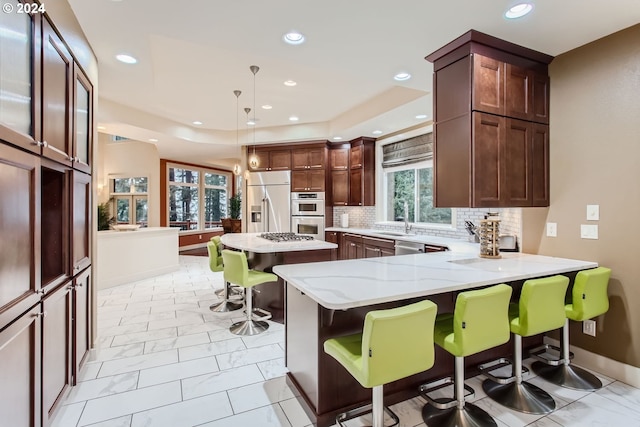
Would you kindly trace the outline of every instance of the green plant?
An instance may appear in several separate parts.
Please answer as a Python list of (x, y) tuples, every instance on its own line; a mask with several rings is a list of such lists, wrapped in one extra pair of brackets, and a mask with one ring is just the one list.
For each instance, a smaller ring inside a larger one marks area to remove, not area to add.
[(230, 217), (233, 219), (240, 219), (241, 209), (241, 194), (237, 193), (231, 197), (230, 200)]
[(98, 229), (99, 231), (104, 230), (109, 230), (111, 224), (115, 223), (115, 217), (110, 216), (110, 201), (98, 204), (98, 210), (97, 221)]

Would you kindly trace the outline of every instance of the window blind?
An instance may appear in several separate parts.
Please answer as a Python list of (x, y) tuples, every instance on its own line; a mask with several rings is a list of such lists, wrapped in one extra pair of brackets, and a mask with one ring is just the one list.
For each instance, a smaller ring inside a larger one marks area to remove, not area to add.
[(433, 158), (433, 133), (426, 134), (393, 143), (383, 146), (383, 156), (382, 167), (388, 167), (399, 166), (419, 162)]

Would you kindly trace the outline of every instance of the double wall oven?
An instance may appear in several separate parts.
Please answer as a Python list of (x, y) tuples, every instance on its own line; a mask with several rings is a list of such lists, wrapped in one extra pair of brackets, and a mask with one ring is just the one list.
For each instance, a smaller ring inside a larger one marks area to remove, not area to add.
[(298, 234), (312, 236), (318, 240), (324, 240), (325, 209), (324, 192), (304, 192), (306, 193), (293, 192), (291, 195), (291, 221), (292, 231)]

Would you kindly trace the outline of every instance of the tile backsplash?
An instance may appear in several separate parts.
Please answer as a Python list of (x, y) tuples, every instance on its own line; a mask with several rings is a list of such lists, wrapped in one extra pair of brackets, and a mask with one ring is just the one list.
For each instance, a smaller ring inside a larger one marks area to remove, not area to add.
[[(456, 208), (456, 225), (455, 229), (451, 228), (419, 227), (413, 226), (411, 231), (420, 234), (462, 239), (467, 239), (470, 237), (464, 226), (466, 220), (470, 221), (479, 226), (479, 220), (484, 219), (485, 212), (498, 212), (501, 220), (500, 225), (500, 234), (513, 234), (517, 236), (518, 244), (520, 246), (522, 231), (522, 212), (521, 208), (484, 208), (480, 209), (474, 208)], [(347, 213), (349, 216), (349, 227), (356, 228), (381, 229), (393, 231), (403, 231), (404, 227), (404, 223), (376, 223), (376, 209), (374, 205), (370, 207), (333, 207), (333, 225), (339, 228), (341, 215)]]

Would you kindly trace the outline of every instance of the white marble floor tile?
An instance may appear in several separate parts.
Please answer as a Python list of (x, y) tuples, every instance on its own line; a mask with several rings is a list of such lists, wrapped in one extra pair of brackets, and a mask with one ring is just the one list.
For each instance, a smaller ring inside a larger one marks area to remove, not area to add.
[(195, 313), (189, 313), (188, 315), (184, 313), (174, 319), (159, 320), (155, 321), (150, 321), (148, 327), (149, 331), (174, 327), (196, 324), (200, 324), (204, 323), (202, 315)]
[(286, 384), (284, 376), (259, 383), (248, 385), (227, 391), (234, 413), (238, 413), (248, 411), (259, 407), (266, 406), (286, 400), (294, 397), (293, 393)]
[(100, 333), (103, 329), (121, 325), (120, 324), (121, 318), (117, 317), (112, 317), (114, 318), (110, 318), (102, 319), (98, 324), (98, 330)]
[(208, 343), (211, 342), (207, 333), (201, 333), (199, 334), (194, 334), (159, 340), (147, 341), (144, 345), (144, 352), (145, 354), (184, 347)]
[(175, 327), (173, 328), (169, 328), (143, 332), (134, 333), (116, 336), (111, 343), (111, 346), (119, 346), (128, 344), (139, 343), (147, 341), (168, 338), (172, 338), (177, 336), (177, 331)]
[(156, 306), (151, 307), (151, 313), (157, 313), (169, 311), (186, 310), (196, 310), (199, 308), (198, 304), (190, 303), (186, 303), (176, 304), (168, 304)]
[(257, 365), (266, 380), (273, 378), (284, 376), (288, 371), (285, 365), (284, 358), (278, 358), (262, 362), (258, 362)]
[(108, 319), (117, 318), (119, 319), (123, 317), (130, 316), (149, 314), (151, 308), (147, 308), (131, 309), (127, 310), (125, 305), (121, 309), (115, 310), (107, 310), (107, 307), (98, 307), (98, 326), (103, 321)]
[(178, 362), (178, 357), (177, 350), (170, 350), (161, 352), (119, 359), (103, 362), (102, 367), (99, 373), (98, 378), (115, 375), (128, 372), (136, 371)]
[(544, 417), (528, 425), (527, 427), (562, 427), (561, 425), (552, 420), (548, 417)]
[(311, 424), (311, 421), (304, 411), (301, 405), (296, 398), (285, 400), (279, 403), (286, 416), (292, 427), (304, 427)]
[(180, 336), (204, 332), (215, 331), (222, 331), (227, 330), (231, 323), (222, 320), (217, 322), (207, 322), (200, 324), (194, 324), (190, 325), (178, 326), (178, 335)]
[(241, 366), (283, 357), (284, 353), (279, 345), (275, 344), (271, 344), (266, 346), (236, 351), (229, 353), (222, 354), (217, 356), (219, 366), (221, 370), (229, 369), (235, 367)]
[(166, 300), (149, 301), (143, 302), (135, 302), (127, 304), (127, 309), (136, 309), (151, 308), (153, 313), (153, 308), (157, 308), (161, 307), (172, 306), (174, 302), (170, 299)]
[(86, 402), (81, 402), (73, 404), (61, 406), (50, 427), (65, 427), (76, 426), (83, 412)]
[(179, 348), (178, 351), (180, 361), (185, 361), (205, 357), (227, 353), (241, 351), (247, 349), (240, 338), (236, 338), (228, 340), (212, 342), (212, 343), (191, 346), (189, 347)]
[(169, 311), (165, 312), (151, 314), (147, 313), (132, 315), (123, 315), (120, 321), (120, 325), (124, 325), (140, 323), (147, 323), (153, 321), (163, 320), (170, 319), (175, 319), (175, 311)]
[(130, 427), (162, 427), (193, 426), (208, 422), (233, 415), (226, 393), (222, 392), (193, 399), (134, 414)]
[(400, 420), (400, 427), (412, 427), (424, 423), (421, 414), (422, 409), (425, 404), (424, 398), (416, 397), (415, 398), (407, 400), (391, 406), (390, 409), (396, 413)]
[(188, 399), (231, 389), (250, 384), (263, 382), (264, 380), (256, 365), (251, 365), (198, 376), (182, 380), (183, 398)]
[(103, 348), (108, 347), (112, 344), (114, 337), (112, 336), (98, 336), (97, 340), (96, 341), (96, 347), (99, 348)]
[(613, 401), (625, 407), (630, 410), (640, 414), (640, 389), (637, 389), (629, 385), (619, 381), (616, 381), (595, 392), (597, 394)]
[(270, 406), (260, 408), (218, 420), (210, 423), (204, 424), (199, 427), (240, 427), (249, 426), (272, 427), (292, 427), (280, 405), (275, 404)]
[(97, 376), (101, 367), (101, 362), (96, 362), (94, 363), (90, 362), (86, 362), (82, 368), (78, 376), (78, 382), (81, 382), (91, 380), (97, 378)]
[(72, 388), (67, 398), (65, 403), (75, 403), (119, 393), (136, 389), (138, 381), (139, 371), (131, 372), (83, 382)]
[(88, 425), (87, 427), (130, 427), (131, 423), (132, 415), (128, 415), (126, 416), (120, 417), (108, 420), (93, 424)]
[(271, 330), (271, 326), (270, 329), (265, 332), (264, 333), (252, 336), (243, 336), (242, 339), (245, 344), (247, 348), (251, 348), (264, 346), (270, 344), (276, 344), (284, 341), (284, 332), (277, 330)]
[(126, 304), (151, 301), (152, 295), (133, 295), (130, 291), (129, 293), (117, 294), (113, 294), (104, 300), (103, 306)]
[(610, 426), (614, 427), (623, 426), (640, 426), (640, 413), (632, 411), (620, 404), (596, 393), (592, 393), (587, 396), (562, 408), (547, 417), (565, 427), (593, 427)]
[[(220, 329), (209, 331), (209, 335), (211, 342), (219, 341), (224, 340), (240, 338), (240, 339), (245, 338), (231, 333), (228, 328), (224, 328), (226, 329)], [(245, 343), (244, 339), (242, 343)]]
[(140, 378), (138, 383), (138, 387), (144, 387), (206, 374), (219, 371), (215, 356), (202, 358), (184, 362), (180, 362), (153, 368), (145, 369), (140, 372)]
[(156, 386), (139, 389), (88, 401), (80, 419), (79, 426), (83, 426), (94, 423), (167, 405), (181, 401), (181, 391), (180, 382), (176, 382), (163, 384)]
[(147, 323), (137, 323), (135, 324), (130, 324), (119, 326), (114, 326), (100, 329), (98, 333), (102, 336), (112, 336), (143, 332), (147, 330)]
[(137, 344), (132, 344), (113, 347), (99, 348), (90, 351), (89, 358), (89, 362), (99, 362), (118, 359), (128, 357), (138, 356), (143, 354), (144, 347), (144, 343), (135, 343)]

